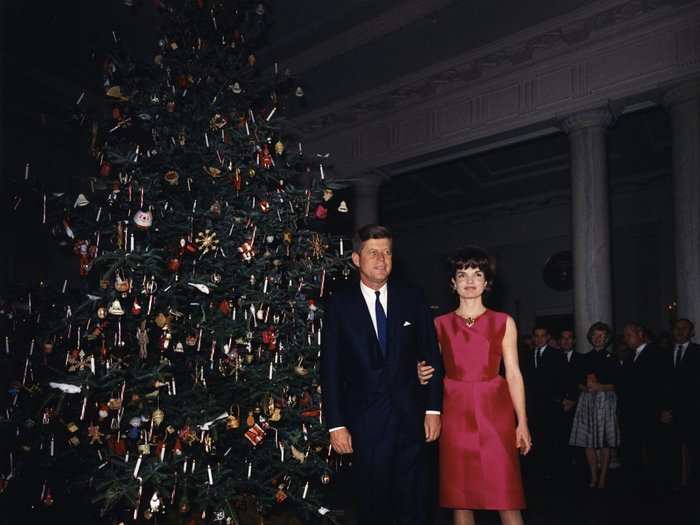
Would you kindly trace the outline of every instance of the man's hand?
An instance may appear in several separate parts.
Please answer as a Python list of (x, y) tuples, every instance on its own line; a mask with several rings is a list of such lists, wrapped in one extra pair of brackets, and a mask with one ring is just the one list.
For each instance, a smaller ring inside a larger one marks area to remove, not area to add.
[(673, 418), (672, 413), (670, 410), (662, 410), (660, 414), (660, 419), (661, 423), (665, 424), (669, 424), (673, 422)]
[(427, 385), (430, 380), (434, 374), (435, 369), (424, 361), (420, 361), (417, 365), (418, 378), (421, 385)]
[(330, 441), (333, 448), (337, 453), (342, 454), (349, 454), (353, 452), (352, 445), (352, 440), (350, 432), (345, 428), (340, 428), (331, 432), (330, 433)]
[(425, 416), (424, 423), (426, 442), (430, 442), (434, 441), (438, 439), (441, 431), (441, 416), (438, 414), (426, 414)]
[(567, 413), (571, 411), (576, 404), (576, 402), (572, 400), (566, 399), (565, 398), (562, 402), (563, 411)]

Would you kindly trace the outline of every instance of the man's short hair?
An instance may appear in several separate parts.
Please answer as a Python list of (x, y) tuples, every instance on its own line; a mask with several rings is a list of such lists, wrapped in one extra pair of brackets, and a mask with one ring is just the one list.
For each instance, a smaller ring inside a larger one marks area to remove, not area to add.
[(359, 254), (365, 241), (372, 239), (386, 239), (393, 240), (393, 234), (387, 227), (377, 224), (368, 224), (358, 229), (355, 233), (352, 241), (353, 251)]
[(589, 328), (587, 332), (587, 339), (592, 345), (592, 337), (594, 332), (597, 331), (605, 332), (608, 340), (611, 338), (611, 329), (609, 325), (601, 321), (597, 321), (592, 324)]
[(648, 327), (642, 323), (637, 321), (630, 321), (625, 324), (625, 327), (630, 327), (639, 332), (642, 336), (648, 340), (652, 340), (652, 333)]
[(686, 318), (680, 318), (676, 320), (676, 323), (681, 322), (686, 322), (689, 326), (689, 332), (691, 337), (694, 335), (695, 331), (695, 326), (693, 322)]
[(538, 330), (544, 330), (547, 334), (551, 335), (550, 332), (549, 328), (543, 324), (539, 323), (536, 323), (532, 330), (532, 334), (534, 335), (535, 331)]

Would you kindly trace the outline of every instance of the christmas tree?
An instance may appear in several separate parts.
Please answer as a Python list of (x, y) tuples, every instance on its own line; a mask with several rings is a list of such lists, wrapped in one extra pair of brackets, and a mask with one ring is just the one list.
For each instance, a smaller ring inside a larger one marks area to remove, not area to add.
[[(265, 5), (259, 2), (194, 0), (177, 9), (158, 1), (162, 22), (158, 49), (148, 62), (132, 60), (121, 51), (116, 33), (114, 50), (102, 60), (104, 101), (93, 102), (79, 95), (75, 122), (93, 158), (94, 172), (85, 177), (80, 191), (52, 192), (39, 188), (42, 222), (73, 249), (79, 278), (61, 283), (45, 283), (25, 296), (22, 311), (5, 318), (5, 367), (11, 382), (2, 433), (12, 438), (4, 465), (3, 486), (20, 477), (26, 464), (43, 473), (39, 502), (50, 506), (59, 484), (84, 484), (106, 522), (163, 520), (166, 514), (218, 523), (238, 523), (237, 509), (252, 505), (262, 514), (284, 505), (311, 522), (329, 517), (321, 502), (321, 489), (330, 482), (329, 449), (322, 423), (317, 365), (322, 328), (321, 305), (333, 278), (347, 273), (347, 254), (341, 237), (329, 234), (325, 220), (334, 191), (324, 186), (323, 156), (305, 161), (302, 142), (286, 134), (284, 116), (304, 99), (303, 89), (274, 63), (262, 71), (255, 53), (264, 44), (269, 23)], [(30, 185), (29, 174), (19, 184)]]

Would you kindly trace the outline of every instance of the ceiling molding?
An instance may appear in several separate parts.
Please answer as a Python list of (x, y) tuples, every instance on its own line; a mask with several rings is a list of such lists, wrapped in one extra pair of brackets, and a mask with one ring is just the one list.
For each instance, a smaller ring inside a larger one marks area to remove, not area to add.
[(659, 93), (682, 80), (700, 76), (700, 3), (694, 2), (677, 7), (667, 4), (662, 7), (656, 2), (617, 2), (615, 6), (587, 19), (579, 27), (589, 27), (588, 36), (574, 44), (564, 43), (565, 27), (527, 39), (526, 43), (549, 41), (554, 48), (533, 50), (532, 58), (519, 64), (505, 57), (499, 66), (481, 72), (483, 76), (467, 81), (464, 70), (456, 68), (439, 73), (452, 79), (435, 83), (436, 76), (414, 77), (412, 85), (405, 84), (356, 103), (352, 101), (325, 114), (317, 113), (295, 123), (306, 138), (306, 148), (311, 151), (332, 152), (337, 174), (362, 172), (383, 166), (403, 166), (402, 171), (410, 170), (415, 161), (421, 162), (450, 152), (456, 157), (477, 143), (484, 149), (506, 134), (511, 142), (525, 140), (531, 133), (542, 134), (557, 131), (562, 120), (573, 113), (594, 108), (633, 104), (641, 107), (659, 98)]
[(296, 119), (296, 123), (301, 132), (308, 138), (335, 128), (347, 127), (362, 121), (367, 121), (426, 100), (435, 96), (444, 96), (509, 69), (524, 66), (545, 54), (562, 50), (584, 43), (596, 34), (606, 31), (615, 31), (615, 26), (641, 18), (653, 11), (670, 7), (661, 1), (615, 0), (602, 0), (580, 9), (542, 23), (514, 34), (509, 37), (407, 76), (392, 83), (340, 101)]

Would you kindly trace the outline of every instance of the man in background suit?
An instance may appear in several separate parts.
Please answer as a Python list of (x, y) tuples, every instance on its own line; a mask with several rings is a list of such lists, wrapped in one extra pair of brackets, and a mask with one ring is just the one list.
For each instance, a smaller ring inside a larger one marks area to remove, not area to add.
[(524, 356), (523, 371), (526, 393), (527, 410), (534, 444), (538, 442), (538, 447), (533, 452), (531, 461), (537, 475), (551, 478), (557, 469), (557, 463), (562, 449), (561, 432), (563, 415), (562, 404), (565, 393), (565, 363), (560, 351), (547, 345), (550, 338), (549, 330), (543, 326), (536, 326), (533, 331), (534, 350), (530, 356)]
[(625, 470), (632, 481), (641, 483), (642, 488), (652, 491), (659, 470), (658, 453), (660, 422), (661, 413), (665, 403), (669, 368), (666, 365), (663, 354), (651, 343), (648, 330), (639, 322), (630, 322), (625, 325), (623, 333), (625, 344), (634, 353), (624, 364), (620, 391), (621, 397), (621, 409), (620, 418), (622, 437), (621, 445)]
[(697, 468), (698, 449), (700, 434), (698, 419), (700, 415), (700, 403), (696, 385), (700, 374), (700, 345), (691, 342), (694, 332), (694, 325), (689, 319), (678, 319), (674, 324), (672, 330), (673, 348), (665, 357), (666, 367), (672, 370), (668, 377), (668, 383), (666, 391), (668, 409), (661, 413), (662, 422), (671, 428), (671, 464), (674, 469), (672, 476), (680, 488), (687, 487), (692, 467)]
[[(321, 373), (323, 412), (333, 448), (339, 454), (353, 453), (353, 476), (360, 524), (422, 524), (427, 522), (425, 475), (423, 452), (425, 441), (436, 441), (440, 432), (440, 414), (442, 399), (442, 364), (430, 311), (418, 291), (389, 278), (392, 268), (392, 236), (389, 230), (379, 225), (369, 225), (358, 230), (353, 241), (352, 261), (359, 270), (360, 282), (332, 296), (326, 308), (322, 340)], [(415, 364), (424, 360), (436, 370), (426, 389), (419, 384)]]
[(569, 466), (573, 463), (575, 448), (568, 445), (575, 412), (579, 394), (579, 385), (582, 379), (582, 362), (585, 358), (583, 355), (575, 351), (575, 343), (576, 341), (573, 329), (565, 328), (560, 332), (559, 341), (559, 346), (562, 357), (564, 361), (564, 375), (565, 379), (564, 392), (562, 403), (562, 411), (563, 411), (561, 436), (565, 466)]

